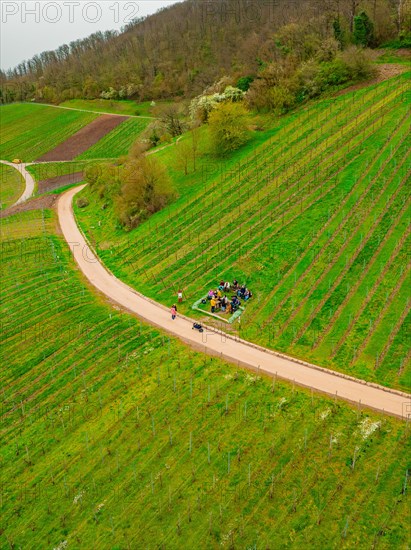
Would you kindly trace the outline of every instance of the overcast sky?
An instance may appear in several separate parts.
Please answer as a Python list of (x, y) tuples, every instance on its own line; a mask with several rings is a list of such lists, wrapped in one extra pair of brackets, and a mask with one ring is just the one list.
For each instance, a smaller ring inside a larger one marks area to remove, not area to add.
[(134, 18), (154, 13), (160, 8), (171, 5), (181, 0), (33, 0), (1, 0), (0, 67), (4, 70), (15, 67), (18, 63), (46, 50), (53, 50), (61, 45), (77, 39), (86, 37), (95, 32), (115, 29), (119, 29)]

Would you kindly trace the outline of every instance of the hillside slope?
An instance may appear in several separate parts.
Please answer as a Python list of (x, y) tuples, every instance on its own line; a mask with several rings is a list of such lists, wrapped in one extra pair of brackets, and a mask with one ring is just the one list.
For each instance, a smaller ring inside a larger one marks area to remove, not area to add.
[(408, 222), (410, 212), (409, 169), (409, 73), (377, 85), (332, 99), (319, 102), (306, 109), (280, 119), (269, 140), (248, 156), (240, 153), (226, 166), (218, 166), (218, 177), (200, 168), (197, 185), (185, 189), (178, 201), (129, 234), (121, 232), (107, 213), (102, 217), (101, 206), (89, 190), (84, 191), (92, 205), (76, 212), (80, 223), (102, 259), (115, 274), (145, 294), (168, 305), (174, 301), (179, 287), (185, 294), (185, 311), (211, 288), (215, 288), (221, 279), (245, 282), (254, 291), (254, 299), (249, 303), (238, 327), (241, 336), (281, 351), (364, 378), (403, 389), (411, 388), (411, 364), (406, 338), (410, 315), (408, 295), (410, 276), (407, 252), (410, 242)]

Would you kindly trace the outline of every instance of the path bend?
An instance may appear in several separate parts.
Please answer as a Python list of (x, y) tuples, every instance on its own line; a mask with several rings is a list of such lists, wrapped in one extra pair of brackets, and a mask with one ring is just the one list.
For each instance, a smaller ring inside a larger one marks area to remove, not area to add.
[(104, 267), (89, 247), (75, 220), (72, 205), (73, 198), (85, 185), (68, 190), (59, 199), (57, 209), (60, 226), (63, 234), (80, 269), (91, 284), (108, 298), (149, 323), (158, 327), (179, 338), (192, 347), (211, 355), (215, 355), (243, 367), (293, 382), (298, 385), (332, 396), (403, 419), (411, 419), (411, 395), (358, 379), (301, 361), (219, 332), (209, 327), (201, 334), (192, 329), (193, 320), (179, 315), (176, 320), (172, 321), (169, 309), (142, 295), (118, 279)]
[(25, 189), (23, 193), (19, 198), (12, 206), (17, 205), (29, 199), (33, 195), (35, 187), (35, 181), (31, 174), (26, 170), (26, 166), (27, 166), (33, 163), (22, 163), (18, 164), (4, 160), (0, 160), (0, 163), (11, 166), (20, 172), (25, 182)]

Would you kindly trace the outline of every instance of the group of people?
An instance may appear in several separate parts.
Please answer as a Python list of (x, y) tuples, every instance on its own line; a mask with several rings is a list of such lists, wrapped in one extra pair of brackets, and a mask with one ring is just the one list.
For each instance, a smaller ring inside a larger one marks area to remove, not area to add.
[[(245, 284), (240, 286), (237, 280), (234, 280), (232, 284), (222, 280), (216, 290), (211, 289), (208, 293), (207, 298), (210, 302), (211, 310), (212, 314), (219, 310), (224, 313), (233, 313), (238, 310), (241, 304), (241, 299), (245, 301), (249, 300), (252, 296), (252, 292), (247, 288)], [(230, 300), (226, 294), (230, 292), (230, 288), (234, 294)]]

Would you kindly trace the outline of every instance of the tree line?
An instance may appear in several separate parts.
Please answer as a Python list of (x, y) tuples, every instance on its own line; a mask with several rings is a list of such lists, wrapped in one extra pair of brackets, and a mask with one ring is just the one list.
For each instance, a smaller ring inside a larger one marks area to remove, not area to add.
[(341, 50), (353, 44), (374, 47), (395, 40), (408, 45), (411, 20), (410, 0), (187, 0), (161, 10), (152, 16), (135, 20), (120, 31), (96, 32), (89, 37), (66, 44), (53, 51), (45, 51), (21, 63), (11, 71), (0, 73), (1, 101), (6, 102), (32, 99), (55, 103), (74, 98), (94, 99), (109, 94), (112, 99), (134, 99), (138, 101), (174, 97), (194, 97), (214, 82), (228, 75), (236, 82), (241, 79), (244, 85), (260, 78), (269, 65), (275, 64), (282, 67), (309, 59), (316, 51), (330, 49), (330, 41), (335, 41)]

